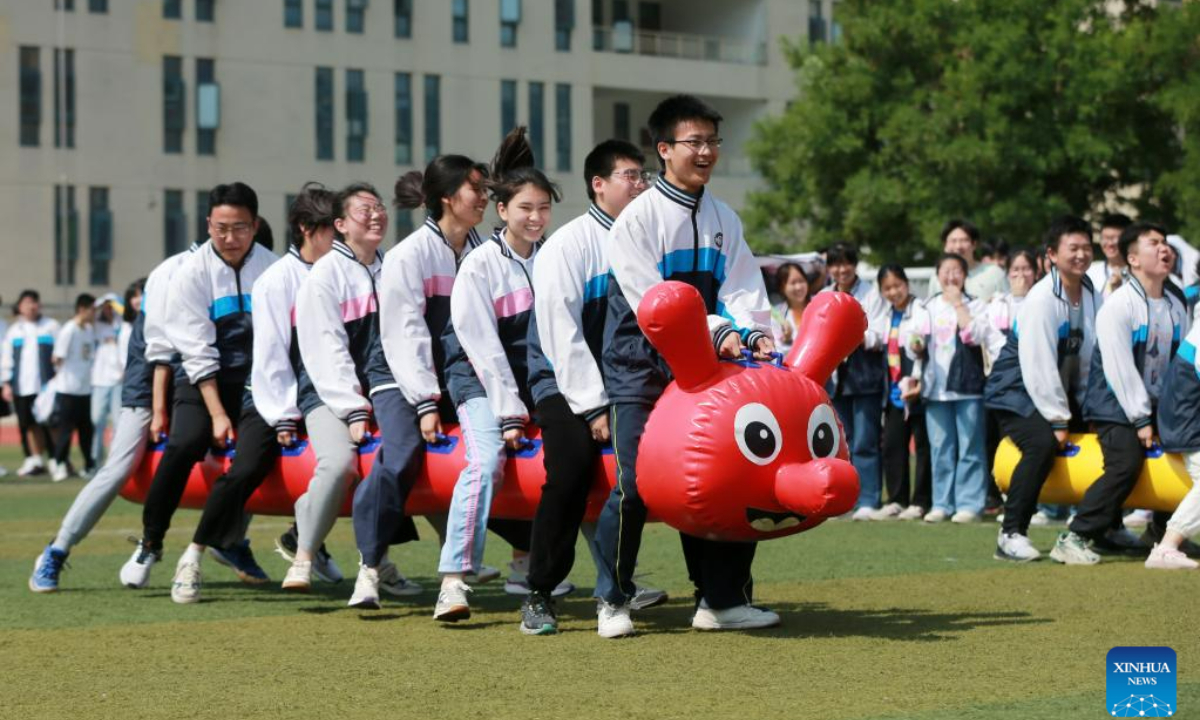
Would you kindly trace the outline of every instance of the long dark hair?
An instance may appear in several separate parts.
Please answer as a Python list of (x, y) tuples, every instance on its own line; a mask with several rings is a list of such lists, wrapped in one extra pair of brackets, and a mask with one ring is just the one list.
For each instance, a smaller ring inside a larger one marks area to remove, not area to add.
[(532, 185), (548, 194), (553, 202), (561, 202), (561, 194), (559, 188), (534, 166), (535, 160), (532, 148), (527, 140), (525, 126), (519, 126), (508, 133), (502, 142), (491, 162), (488, 185), (490, 198), (498, 204), (507, 204), (526, 185)]
[(485, 180), (489, 177), (488, 167), (463, 155), (451, 154), (437, 156), (427, 165), (424, 172), (413, 170), (400, 177), (395, 183), (393, 204), (400, 210), (409, 210), (424, 206), (429, 217), (440, 222), (444, 211), (442, 200), (452, 197), (470, 177), (472, 172), (478, 171)]
[(133, 307), (132, 299), (135, 295), (144, 294), (144, 289), (147, 278), (141, 278), (131, 283), (124, 292), (124, 307), (122, 315), (124, 321), (129, 322), (133, 322), (139, 313)]

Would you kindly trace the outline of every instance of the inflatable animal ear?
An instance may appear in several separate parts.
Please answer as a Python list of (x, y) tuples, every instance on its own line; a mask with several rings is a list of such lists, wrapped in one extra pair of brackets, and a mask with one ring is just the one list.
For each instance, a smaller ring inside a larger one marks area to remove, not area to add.
[(802, 317), (797, 337), (786, 359), (786, 363), (804, 375), (823, 385), (830, 377), (841, 361), (851, 354), (862, 342), (868, 325), (866, 316), (857, 300), (846, 292), (820, 292), (812, 298)]
[(668, 363), (679, 387), (686, 391), (697, 389), (716, 375), (719, 365), (708, 328), (706, 307), (698, 291), (690, 285), (675, 281), (665, 281), (654, 286), (645, 294), (637, 312), (639, 326), (650, 342)]

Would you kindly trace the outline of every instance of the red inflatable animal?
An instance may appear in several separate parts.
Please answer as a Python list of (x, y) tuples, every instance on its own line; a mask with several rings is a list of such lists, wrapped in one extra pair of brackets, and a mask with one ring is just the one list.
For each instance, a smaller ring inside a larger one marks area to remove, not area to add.
[[(639, 490), (653, 516), (688, 534), (730, 540), (758, 540), (795, 534), (851, 509), (858, 495), (858, 477), (850, 464), (844, 435), (823, 387), (838, 363), (860, 343), (867, 321), (856, 300), (843, 293), (820, 293), (810, 304), (787, 362), (718, 361), (709, 342), (703, 301), (695, 290), (684, 283), (664, 282), (647, 293), (639, 310), (639, 325), (670, 366), (677, 380), (669, 385), (649, 418), (638, 457)], [(532, 427), (527, 448), (509, 454), (504, 483), (494, 494), (493, 517), (532, 518), (545, 480), (539, 432)], [(465, 457), (457, 427), (449, 428), (445, 444), (427, 446), (425, 469), (410, 496), (405, 510), (412, 515), (446, 512)], [(278, 465), (247, 503), (248, 512), (291, 516), (295, 501), (305, 490), (316, 460), (306, 440), (284, 451)], [(210, 454), (191, 474), (180, 506), (201, 509), (211, 485), (229, 464), (232, 452)], [(589, 500), (587, 518), (595, 519), (615, 482), (612, 451), (605, 450)], [(144, 501), (163, 448), (156, 445), (126, 485), (121, 495), (134, 502)], [(360, 472), (370, 472), (378, 439), (360, 449)], [(350, 512), (350, 493), (342, 515)]]

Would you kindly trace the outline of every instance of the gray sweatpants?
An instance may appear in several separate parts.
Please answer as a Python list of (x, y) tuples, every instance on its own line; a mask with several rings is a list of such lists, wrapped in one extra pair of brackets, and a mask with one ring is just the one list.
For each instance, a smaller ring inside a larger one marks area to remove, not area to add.
[(304, 419), (317, 463), (307, 490), (296, 502), (295, 509), (299, 549), (314, 552), (321, 546), (335, 523), (349, 487), (357, 478), (357, 447), (350, 437), (349, 425), (334, 415), (326, 406), (322, 405), (309, 412)]
[(104, 514), (144, 457), (147, 444), (147, 433), (151, 419), (150, 409), (122, 407), (116, 421), (113, 435), (106, 462), (93, 478), (82, 488), (64, 518), (53, 545), (57, 549), (68, 551), (87, 536)]

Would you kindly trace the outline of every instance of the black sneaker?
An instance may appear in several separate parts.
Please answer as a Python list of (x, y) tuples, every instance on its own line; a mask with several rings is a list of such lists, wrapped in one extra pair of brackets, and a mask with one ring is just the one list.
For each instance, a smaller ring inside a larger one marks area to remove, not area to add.
[(557, 633), (557, 621), (553, 599), (536, 592), (528, 594), (521, 608), (522, 621), (520, 627), (521, 633), (529, 635), (548, 635)]
[(293, 562), (298, 545), (298, 533), (296, 524), (293, 522), (287, 531), (278, 537), (275, 542), (275, 548), (277, 553), (289, 563)]

